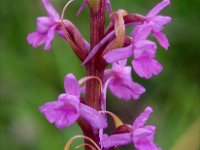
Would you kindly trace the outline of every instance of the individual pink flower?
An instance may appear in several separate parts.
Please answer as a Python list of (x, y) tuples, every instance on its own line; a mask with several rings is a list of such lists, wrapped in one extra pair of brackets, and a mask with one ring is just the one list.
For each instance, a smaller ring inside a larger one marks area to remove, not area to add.
[(64, 85), (66, 93), (62, 94), (59, 95), (57, 101), (49, 102), (46, 103), (39, 108), (40, 112), (44, 114), (44, 115), (50, 123), (55, 123), (55, 124), (57, 128), (62, 128), (67, 127), (71, 125), (76, 122), (76, 120), (80, 117), (82, 118), (86, 121), (94, 128), (101, 129), (106, 127), (107, 123), (104, 117), (98, 112), (94, 109), (80, 102), (80, 98), (81, 88), (78, 82), (73, 74), (68, 74), (65, 78)]
[(60, 16), (49, 1), (50, 0), (42, 0), (42, 2), (47, 12), (48, 16), (49, 17), (44, 16), (38, 17), (37, 20), (37, 27), (36, 32), (29, 33), (27, 37), (27, 39), (28, 43), (35, 47), (39, 46), (43, 44), (45, 45), (44, 48), (46, 50), (50, 49), (52, 40), (53, 40), (56, 32), (60, 32), (59, 31), (58, 27), (60, 26)]
[(153, 76), (151, 75), (158, 75), (162, 70), (162, 66), (158, 61), (154, 59), (156, 55), (156, 50), (157, 48), (155, 43), (151, 41), (147, 40), (140, 40), (142, 41), (135, 42), (135, 47), (133, 51), (134, 58), (132, 62), (132, 65), (135, 71), (140, 77), (145, 77), (143, 78), (149, 79)]
[(135, 148), (138, 150), (161, 150), (154, 142), (155, 127), (151, 125), (145, 125), (145, 124), (153, 110), (152, 109), (151, 107), (147, 107), (144, 111), (144, 112), (139, 115), (134, 122), (131, 128), (130, 132), (122, 133), (117, 133), (110, 136), (106, 136), (102, 139), (100, 143), (102, 147), (107, 148), (119, 146), (126, 145), (130, 143), (133, 143)]
[(134, 58), (132, 62), (132, 65), (135, 71), (140, 77), (145, 77), (143, 78), (149, 79), (153, 76), (151, 75), (158, 75), (162, 70), (162, 66), (156, 59), (155, 61), (156, 51), (157, 47), (155, 43), (151, 41), (142, 39), (135, 39), (134, 43), (128, 46), (123, 48), (119, 48), (111, 51), (104, 55), (104, 59), (109, 63), (113, 63), (127, 58), (133, 55)]
[(126, 101), (130, 100), (132, 98), (136, 100), (140, 97), (140, 95), (144, 93), (146, 89), (139, 84), (132, 81), (131, 72), (131, 67), (127, 66), (126, 65), (126, 60), (124, 60), (113, 64), (111, 69), (109, 69), (105, 70), (104, 77), (104, 79), (105, 81), (110, 80), (108, 86), (112, 93), (119, 98), (123, 99)]
[(140, 37), (141, 36), (146, 36), (146, 38), (148, 37), (151, 32), (154, 37), (155, 37), (163, 48), (168, 49), (169, 45), (168, 39), (164, 33), (162, 33), (163, 27), (166, 23), (167, 24), (171, 22), (171, 17), (167, 16), (156, 15), (167, 6), (170, 5), (170, 0), (164, 0), (158, 4), (147, 14), (145, 18), (145, 22), (141, 25), (137, 25), (134, 30), (133, 32), (133, 36), (136, 38)]

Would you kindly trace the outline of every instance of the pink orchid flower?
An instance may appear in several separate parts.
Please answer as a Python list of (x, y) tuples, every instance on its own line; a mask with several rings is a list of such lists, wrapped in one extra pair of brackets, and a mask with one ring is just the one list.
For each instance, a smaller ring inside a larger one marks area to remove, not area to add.
[(131, 68), (130, 66), (126, 66), (126, 60), (124, 60), (113, 64), (111, 69), (109, 69), (105, 70), (104, 76), (104, 80), (106, 81), (110, 79), (111, 79), (108, 86), (112, 93), (119, 98), (120, 98), (126, 101), (130, 100), (132, 98), (136, 100), (140, 97), (140, 95), (144, 93), (146, 89), (139, 84), (132, 81), (131, 72)]
[(105, 119), (99, 112), (92, 108), (80, 102), (81, 87), (73, 74), (68, 74), (65, 78), (64, 85), (66, 93), (62, 94), (59, 95), (57, 101), (49, 102), (46, 103), (39, 108), (40, 112), (44, 114), (44, 115), (50, 123), (55, 123), (56, 127), (58, 128), (62, 128), (67, 127), (71, 125), (76, 122), (76, 120), (80, 117), (87, 121), (93, 128), (100, 129), (107, 127), (107, 123)]
[(37, 20), (37, 27), (36, 32), (29, 33), (27, 37), (27, 39), (28, 43), (32, 45), (34, 47), (41, 46), (39, 45), (45, 44), (44, 49), (47, 50), (51, 48), (51, 43), (54, 38), (56, 32), (59, 32), (60, 29), (58, 28), (60, 25), (60, 16), (49, 1), (50, 0), (42, 0), (43, 5), (47, 11), (48, 17), (44, 16), (38, 17)]
[(134, 57), (133, 62), (132, 60), (132, 65), (136, 73), (141, 77), (146, 77), (144, 78), (149, 79), (154, 75), (152, 74), (157, 75), (162, 71), (162, 66), (158, 61), (154, 59), (156, 55), (156, 51), (157, 47), (155, 43), (151, 41), (142, 39), (135, 39), (135, 42), (132, 44), (128, 46), (123, 48), (119, 48), (111, 51), (105, 55), (104, 54), (104, 59), (109, 63), (113, 63), (127, 58), (133, 55)]
[(133, 124), (130, 132), (122, 133), (117, 133), (110, 136), (106, 136), (102, 139), (100, 143), (102, 147), (107, 148), (119, 146), (126, 145), (130, 143), (133, 143), (135, 148), (138, 150), (160, 150), (162, 149), (155, 145), (154, 142), (155, 127), (151, 125), (145, 125), (145, 124), (148, 119), (150, 115), (153, 111), (151, 107), (147, 107), (136, 119)]
[(154, 59), (156, 55), (156, 51), (157, 47), (155, 43), (151, 41), (147, 40), (138, 40), (140, 41), (135, 41), (135, 47), (133, 51), (134, 58), (132, 62), (132, 65), (135, 71), (140, 77), (145, 77), (143, 78), (149, 79), (154, 75), (158, 75), (162, 70), (162, 66), (158, 61)]
[(162, 33), (163, 27), (166, 23), (167, 24), (171, 22), (171, 17), (167, 16), (156, 15), (167, 6), (170, 5), (170, 0), (164, 0), (158, 4), (146, 15), (144, 24), (140, 25), (137, 25), (134, 30), (132, 35), (136, 38), (140, 37), (141, 36), (146, 36), (146, 39), (152, 32), (152, 34), (158, 41), (163, 48), (168, 49), (169, 45), (168, 39), (164, 33)]

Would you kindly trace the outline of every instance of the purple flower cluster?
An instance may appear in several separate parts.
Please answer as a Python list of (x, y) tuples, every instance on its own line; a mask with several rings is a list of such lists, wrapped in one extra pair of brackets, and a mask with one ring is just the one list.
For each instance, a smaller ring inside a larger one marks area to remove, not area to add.
[(163, 1), (154, 7), (147, 15), (144, 19), (144, 23), (140, 25), (136, 25), (134, 29), (131, 34), (133, 41), (129, 46), (123, 48), (119, 48), (111, 51), (104, 55), (105, 60), (109, 63), (112, 63), (121, 60), (126, 59), (132, 55), (133, 55), (134, 58), (132, 62), (132, 65), (135, 71), (140, 77), (145, 77), (143, 78), (149, 79), (154, 75), (158, 75), (162, 70), (162, 65), (156, 60), (155, 59), (157, 46), (156, 45), (153, 41), (147, 40), (147, 37), (151, 34), (155, 37), (163, 48), (168, 49), (169, 45), (169, 43), (167, 39), (165, 34), (162, 33), (163, 27), (164, 25), (169, 23), (171, 20), (171, 18), (167, 16), (163, 16), (157, 15), (162, 9), (170, 4), (170, 0), (163, 0)]
[[(108, 88), (116, 97), (127, 102), (131, 100), (131, 99), (138, 100), (142, 94), (146, 91), (144, 87), (132, 79), (131, 71), (134, 70), (137, 75), (143, 78), (150, 79), (153, 75), (157, 75), (161, 72), (163, 67), (156, 59), (156, 55), (157, 47), (156, 43), (148, 39), (149, 35), (153, 35), (162, 47), (167, 50), (170, 45), (166, 36), (163, 32), (164, 25), (170, 23), (171, 19), (169, 16), (162, 16), (157, 14), (171, 3), (169, 0), (164, 0), (158, 4), (145, 16), (134, 14), (130, 14), (124, 10), (113, 11), (109, 0), (104, 0), (109, 16), (110, 14), (110, 23), (107, 28), (101, 41), (92, 48), (89, 54), (88, 53), (90, 46), (83, 37), (76, 27), (69, 21), (63, 19), (48, 0), (41, 0), (47, 12), (48, 17), (37, 17), (37, 28), (35, 32), (30, 33), (27, 37), (28, 43), (35, 47), (45, 44), (44, 49), (47, 50), (51, 48), (51, 44), (55, 36), (55, 32), (59, 34), (61, 38), (66, 39), (70, 44), (76, 55), (80, 58), (83, 63), (82, 65), (86, 65), (98, 54), (100, 57), (99, 64), (103, 69), (111, 63), (111, 67), (103, 70), (103, 76), (101, 79), (96, 76), (88, 76), (78, 81), (73, 74), (67, 74), (64, 80), (64, 85), (65, 93), (59, 95), (56, 101), (48, 102), (43, 105), (39, 108), (40, 112), (44, 115), (49, 122), (54, 124), (58, 128), (63, 128), (68, 127), (78, 121), (83, 122), (91, 127), (93, 133), (96, 129), (100, 134), (94, 133), (99, 135), (99, 143), (96, 143), (102, 148), (98, 148), (108, 150), (120, 146), (132, 143), (137, 150), (162, 150), (154, 142), (155, 126), (149, 125), (144, 125), (153, 111), (151, 107), (147, 107), (136, 119), (132, 125), (126, 125), (124, 124), (114, 130), (113, 134), (109, 135), (103, 132), (103, 129), (107, 127), (107, 117), (103, 113), (88, 105), (86, 97), (87, 92), (84, 85), (81, 87), (82, 83), (92, 79), (96, 79), (100, 81), (101, 89), (101, 109), (106, 112), (106, 92)], [(76, 14), (80, 14), (84, 8), (92, 3), (90, 0), (85, 0)], [(134, 26), (130, 36), (125, 34), (125, 29), (130, 26)], [(132, 67), (127, 65), (127, 59), (133, 55)], [(122, 128), (126, 130), (123, 132), (115, 132)]]

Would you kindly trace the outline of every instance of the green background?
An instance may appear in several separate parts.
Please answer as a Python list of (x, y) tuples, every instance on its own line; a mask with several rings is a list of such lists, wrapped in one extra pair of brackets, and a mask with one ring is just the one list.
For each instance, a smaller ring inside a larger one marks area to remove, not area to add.
[[(0, 130), (1, 134), (0, 141), (0, 149), (5, 150), (59, 150), (63, 148), (67, 140), (74, 135), (81, 134), (81, 130), (76, 125), (62, 130), (56, 129), (54, 125), (49, 124), (45, 118), (38, 112), (38, 107), (48, 101), (56, 100), (58, 94), (63, 92), (63, 80), (65, 75), (70, 72), (75, 73), (78, 79), (85, 75), (84, 68), (80, 68), (80, 62), (75, 56), (67, 43), (62, 39), (57, 36), (52, 45), (52, 49), (47, 52), (42, 49), (44, 47), (32, 48), (26, 41), (26, 37), (29, 32), (35, 31), (36, 23), (36, 17), (46, 15), (40, 0), (19, 0), (15, 1), (1, 0), (0, 46), (1, 76), (0, 80), (1, 86), (0, 123)], [(156, 143), (165, 150), (199, 150), (199, 128), (197, 128), (200, 124), (197, 120), (199, 118), (200, 80), (200, 71), (199, 67), (200, 53), (199, 44), (200, 28), (200, 15), (199, 10), (200, 2), (196, 0), (191, 1), (187, 0), (171, 0), (171, 6), (166, 8), (161, 14), (165, 14), (170, 15), (173, 19), (172, 23), (165, 27), (165, 31), (171, 44), (168, 52), (159, 46), (157, 59), (164, 65), (164, 71), (158, 76), (154, 76), (151, 80), (140, 79), (133, 73), (134, 80), (140, 83), (146, 87), (147, 91), (139, 101), (133, 101), (126, 103), (112, 96), (111, 92), (108, 95), (108, 109), (119, 115), (127, 123), (131, 124), (136, 116), (148, 105), (153, 107), (154, 111), (148, 124), (153, 124), (157, 126), (156, 139)], [(144, 15), (160, 0), (122, 0), (111, 0), (114, 10), (123, 8), (127, 10), (131, 13), (140, 13)], [(79, 17), (75, 17), (75, 14), (83, 0), (76, 0), (67, 11), (65, 17), (75, 23), (80, 29), (85, 38), (89, 40), (89, 12), (86, 8)], [(61, 12), (66, 0), (52, 0), (53, 3), (58, 11)], [(133, 149), (132, 145), (120, 149)]]

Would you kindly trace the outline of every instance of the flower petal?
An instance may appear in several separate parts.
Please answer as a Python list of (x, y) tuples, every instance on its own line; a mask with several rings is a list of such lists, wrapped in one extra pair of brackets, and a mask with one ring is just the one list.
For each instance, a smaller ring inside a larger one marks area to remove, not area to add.
[(109, 63), (111, 63), (122, 60), (126, 59), (132, 55), (132, 45), (129, 45), (129, 46), (122, 48), (113, 49), (113, 50), (108, 52), (108, 53), (103, 56), (105, 60)]
[(58, 98), (58, 102), (62, 102), (63, 104), (63, 106), (59, 108), (56, 109), (60, 114), (58, 118), (57, 118), (55, 123), (57, 127), (58, 128), (62, 128), (70, 126), (74, 123), (75, 123), (78, 118), (80, 114), (79, 105), (80, 103), (78, 98), (77, 100), (77, 97), (66, 94), (60, 94)]
[(131, 94), (134, 99), (135, 100), (139, 99), (140, 96), (146, 91), (144, 87), (139, 84), (135, 82), (130, 82), (129, 84), (129, 88), (131, 92)]
[(57, 101), (53, 102), (48, 102), (43, 105), (39, 107), (40, 112), (44, 115), (45, 115), (45, 116), (50, 123), (54, 123), (59, 116), (60, 115), (56, 110), (56, 108), (58, 108), (62, 106), (63, 104), (59, 102), (55, 102)]
[(152, 28), (153, 32), (161, 32), (163, 29), (165, 24), (167, 24), (171, 22), (171, 17), (165, 16), (156, 16), (152, 18), (151, 17), (149, 24)]
[(167, 50), (169, 46), (169, 42), (166, 36), (166, 35), (161, 32), (156, 32), (158, 33), (153, 33), (153, 35), (158, 41), (162, 47), (166, 50)]
[(133, 129), (136, 129), (141, 127), (144, 126), (144, 125), (153, 111), (154, 110), (150, 107), (146, 107), (144, 111), (145, 112), (143, 112), (137, 117), (132, 126), (133, 126)]
[(100, 143), (101, 146), (105, 148), (113, 147), (117, 146), (126, 145), (130, 143), (131, 141), (131, 134), (129, 133), (124, 133), (122, 134), (114, 134), (110, 136), (103, 138), (103, 139)]
[(143, 78), (150, 79), (154, 73), (155, 76), (156, 75), (158, 75), (162, 70), (162, 66), (157, 60), (150, 58), (146, 57), (143, 57), (136, 59), (132, 61), (132, 65), (135, 71), (140, 77), (145, 77)]
[(152, 30), (152, 27), (150, 26), (146, 23), (145, 23), (141, 25), (137, 25), (131, 34), (132, 34), (132, 36), (135, 42), (141, 41), (142, 40), (146, 40), (147, 38), (150, 34)]
[(120, 99), (122, 99), (126, 101), (129, 101), (130, 100), (132, 95), (130, 94), (132, 94), (129, 88), (125, 87), (128, 85), (123, 85), (122, 83), (118, 83), (117, 85), (116, 81), (114, 84), (111, 80), (110, 86), (109, 84), (109, 89), (111, 90), (114, 95)]
[(150, 126), (146, 126), (139, 128), (138, 128), (134, 130), (133, 131), (133, 137), (132, 135), (133, 139), (133, 142), (136, 143), (142, 139), (148, 140), (149, 142), (153, 142), (155, 131), (156, 127), (155, 129), (155, 126), (154, 126), (148, 125)]
[(105, 118), (104, 117), (104, 116), (94, 109), (84, 104), (80, 104), (80, 113), (81, 117), (87, 121), (92, 127), (98, 129), (102, 129), (107, 127), (107, 123)]
[(124, 65), (126, 64), (126, 60), (123, 60), (113, 64), (111, 69), (107, 69), (104, 73), (104, 80), (106, 81), (109, 79), (111, 79), (108, 86), (109, 88), (115, 96), (126, 101), (128, 101), (133, 97), (135, 100), (139, 98), (141, 94), (145, 93), (145, 89), (140, 85), (139, 84), (132, 81), (131, 70), (131, 68), (132, 67)]
[(155, 128), (154, 126), (146, 126), (142, 128), (139, 128), (133, 131), (132, 139), (135, 146), (138, 150), (162, 150), (158, 147), (157, 147), (153, 140), (154, 140)]
[(80, 86), (76, 78), (73, 74), (69, 73), (71, 74), (66, 75), (64, 81), (64, 87), (67, 94), (72, 95), (79, 97), (80, 97), (80, 90), (81, 92)]
[(46, 36), (46, 39), (44, 48), (45, 50), (49, 50), (51, 47), (51, 43), (53, 40), (55, 35), (56, 25), (55, 25), (51, 27), (48, 32)]
[(154, 17), (155, 16), (162, 10), (167, 6), (170, 5), (170, 0), (163, 0), (163, 1), (157, 4), (147, 15), (147, 17)]
[(53, 6), (50, 2), (49, 0), (42, 0), (42, 2), (48, 14), (52, 19), (56, 20), (60, 20), (60, 16), (57, 12)]
[(139, 41), (135, 43), (134, 56), (135, 59), (137, 59), (141, 57), (146, 56), (150, 58), (154, 58), (156, 54), (156, 51), (157, 47), (155, 43), (149, 40), (141, 40), (143, 41)]
[(50, 123), (55, 123), (56, 127), (58, 128), (62, 128), (67, 127), (71, 125), (78, 119), (79, 115), (79, 100), (75, 97), (70, 96), (65, 94), (61, 94), (58, 98), (58, 101), (54, 102), (49, 102), (45, 104), (39, 108), (41, 113), (45, 116)]
[(156, 16), (152, 18), (151, 17), (151, 21), (155, 22), (156, 24), (160, 24), (162, 26), (170, 23), (172, 19), (170, 19), (172, 18), (168, 16), (164, 16), (158, 15)]
[(38, 17), (37, 20), (37, 31), (41, 33), (47, 33), (50, 28), (52, 25), (53, 24), (52, 20), (48, 17), (47, 17), (41, 16), (43, 17)]
[(46, 38), (46, 36), (45, 35), (38, 32), (32, 32), (28, 34), (27, 39), (28, 43), (32, 45), (34, 47), (36, 47), (43, 44), (45, 42)]

